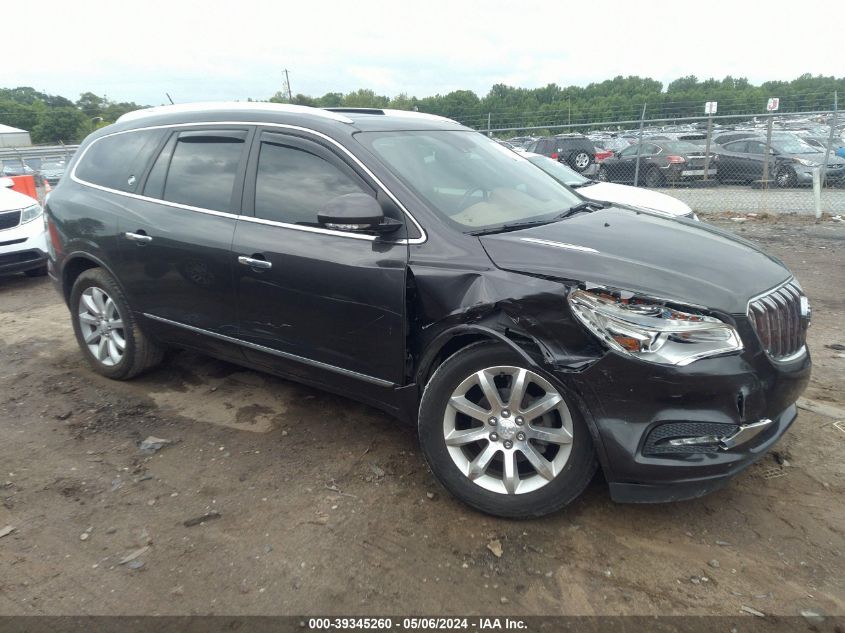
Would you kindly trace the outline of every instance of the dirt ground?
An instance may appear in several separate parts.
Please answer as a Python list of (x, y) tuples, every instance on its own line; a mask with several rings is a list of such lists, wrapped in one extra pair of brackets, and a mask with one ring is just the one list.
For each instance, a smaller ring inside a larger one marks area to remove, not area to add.
[[(642, 506), (614, 504), (601, 478), (570, 508), (539, 521), (503, 521), (478, 514), (449, 497), (433, 480), (419, 453), (414, 435), (383, 414), (357, 403), (191, 353), (175, 353), (161, 368), (129, 383), (112, 382), (89, 371), (76, 347), (66, 308), (47, 280), (10, 276), (0, 278), (0, 524), (15, 530), (0, 538), (0, 614), (686, 614), (740, 614), (743, 606), (768, 614), (795, 615), (806, 609), (829, 615), (845, 615), (845, 422), (805, 410), (773, 452), (718, 493), (691, 502)], [(816, 365), (806, 397), (844, 408), (845, 352), (827, 346), (845, 343), (845, 224), (783, 216), (734, 222), (728, 216), (708, 219), (758, 242), (793, 268), (811, 299), (815, 315), (809, 338)], [(155, 454), (140, 453), (138, 444), (149, 435), (173, 441)], [(502, 544), (500, 559), (487, 546), (496, 539)], [(212, 517), (188, 528), (184, 522), (205, 515)]]

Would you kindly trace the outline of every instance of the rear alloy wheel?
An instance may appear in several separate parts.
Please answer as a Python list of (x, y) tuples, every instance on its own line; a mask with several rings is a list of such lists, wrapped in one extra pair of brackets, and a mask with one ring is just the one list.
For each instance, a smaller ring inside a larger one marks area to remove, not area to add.
[(775, 177), (775, 181), (778, 187), (783, 188), (794, 187), (797, 181), (797, 177), (793, 168), (786, 166), (782, 166), (778, 168)]
[(95, 371), (110, 378), (123, 380), (128, 379), (159, 363), (163, 356), (163, 348), (147, 337), (139, 328), (118, 284), (107, 272), (99, 268), (93, 268), (83, 272), (76, 280), (71, 291), (70, 306), (74, 330), (79, 345), (89, 363)]
[(572, 168), (579, 172), (584, 172), (589, 166), (591, 162), (591, 156), (585, 151), (580, 151), (573, 153), (570, 157), (569, 162)]
[(539, 516), (561, 508), (578, 496), (590, 481), (597, 467), (590, 433), (576, 411), (570, 407), (561, 391), (539, 373), (525, 366), (524, 360), (507, 349), (492, 343), (482, 343), (469, 347), (446, 360), (430, 380), (423, 397), (419, 425), (421, 446), (435, 475), (450, 492), (471, 506), (494, 515), (509, 517)]

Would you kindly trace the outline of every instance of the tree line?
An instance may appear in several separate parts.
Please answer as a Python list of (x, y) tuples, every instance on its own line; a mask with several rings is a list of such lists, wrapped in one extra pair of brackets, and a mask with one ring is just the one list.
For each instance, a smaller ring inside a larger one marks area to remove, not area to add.
[[(420, 98), (403, 93), (393, 97), (378, 94), (369, 88), (346, 93), (330, 92), (318, 97), (301, 94), (290, 96), (278, 92), (267, 100), (272, 102), (289, 103), (318, 107), (368, 107), (413, 110), (446, 116), (478, 129), (486, 129), (489, 120), (492, 127), (537, 127), (567, 124), (588, 124), (639, 119), (646, 104), (646, 118), (676, 118), (702, 115), (705, 101), (718, 101), (718, 114), (754, 115), (763, 112), (768, 97), (780, 97), (780, 112), (831, 110), (835, 90), (845, 96), (845, 77), (804, 74), (790, 81), (769, 81), (754, 86), (746, 78), (700, 79), (694, 76), (680, 77), (664, 86), (660, 81), (637, 76), (618, 77), (584, 86), (562, 86), (552, 83), (540, 88), (525, 88), (496, 84), (482, 97), (470, 90), (460, 90)], [(124, 113), (143, 107), (133, 102), (115, 102), (90, 92), (83, 93), (76, 101), (37, 91), (31, 87), (0, 88), (0, 123), (30, 131), (34, 143), (75, 143), (97, 128), (113, 122)]]

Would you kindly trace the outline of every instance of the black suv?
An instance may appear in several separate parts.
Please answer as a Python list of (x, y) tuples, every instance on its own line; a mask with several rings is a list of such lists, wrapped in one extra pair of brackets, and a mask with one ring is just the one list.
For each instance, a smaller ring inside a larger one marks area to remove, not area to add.
[(595, 172), (595, 157), (596, 151), (595, 144), (587, 137), (575, 134), (565, 134), (561, 135), (540, 138), (526, 147), (527, 151), (547, 156), (565, 163), (580, 173), (589, 174)]
[(383, 409), (417, 428), (424, 455), (443, 486), (472, 506), (500, 516), (536, 516), (564, 506), (581, 493), (600, 465), (615, 500), (643, 502), (695, 497), (715, 489), (764, 454), (796, 419), (795, 403), (810, 375), (810, 357), (804, 342), (810, 305), (784, 264), (730, 234), (698, 223), (586, 200), (514, 152), (450, 120), (420, 113), (377, 110), (329, 111), (298, 106), (247, 103), (212, 106), (169, 106), (132, 113), (87, 137), (47, 202), (51, 274), (68, 305), (79, 348), (96, 372), (125, 380), (159, 363), (166, 347), (189, 348), (349, 396)]

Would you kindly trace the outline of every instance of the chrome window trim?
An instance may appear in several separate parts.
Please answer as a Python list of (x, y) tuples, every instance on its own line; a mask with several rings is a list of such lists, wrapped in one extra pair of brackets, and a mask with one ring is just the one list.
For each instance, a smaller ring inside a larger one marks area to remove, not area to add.
[(192, 332), (240, 345), (252, 349), (321, 369), (331, 371), (383, 387), (392, 388), (396, 386), (393, 382), (314, 360), (278, 350), (233, 337), (200, 328), (144, 312), (144, 317), (163, 323), (188, 330)]
[(134, 193), (120, 191), (83, 180), (76, 175), (77, 168), (84, 159), (87, 152), (93, 145), (105, 138), (125, 134), (150, 130), (214, 126), (239, 126), (270, 127), (297, 131), (316, 136), (328, 142), (345, 154), (381, 188), (394, 202), (420, 233), (420, 237), (389, 241), (395, 244), (421, 244), (427, 242), (427, 233), (415, 218), (399, 200), (369, 168), (349, 150), (336, 140), (321, 132), (300, 126), (278, 123), (255, 121), (205, 121), (195, 122), (148, 126), (110, 133), (96, 139), (87, 146), (75, 161), (70, 176), (71, 180), (81, 185), (118, 195), (191, 211), (295, 230), (330, 235), (352, 239), (375, 241), (379, 236), (359, 234), (314, 227), (308, 227), (232, 213), (190, 206), (154, 198)]

